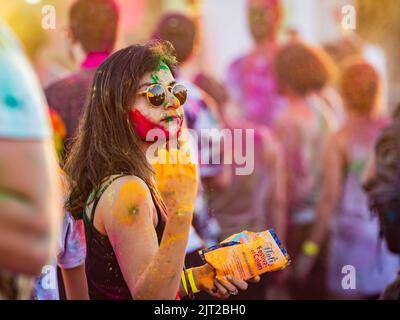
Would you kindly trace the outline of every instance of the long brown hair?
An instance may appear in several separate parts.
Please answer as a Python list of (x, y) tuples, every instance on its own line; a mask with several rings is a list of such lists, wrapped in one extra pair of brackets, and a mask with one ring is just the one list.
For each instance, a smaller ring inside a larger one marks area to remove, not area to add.
[(153, 171), (145, 156), (141, 140), (136, 134), (129, 117), (130, 108), (134, 103), (140, 80), (147, 72), (154, 71), (161, 61), (168, 65), (172, 71), (176, 64), (173, 47), (169, 42), (153, 41), (143, 45), (134, 45), (121, 50), (113, 54), (100, 66), (95, 75), (88, 100), (70, 153), (65, 166), (65, 171), (71, 180), (72, 190), (65, 208), (76, 218), (81, 220), (84, 208), (91, 202), (86, 202), (92, 192), (98, 192), (103, 181), (112, 175), (123, 173), (129, 175), (134, 175), (142, 179), (148, 186), (158, 209), (166, 213), (165, 207), (154, 184)]

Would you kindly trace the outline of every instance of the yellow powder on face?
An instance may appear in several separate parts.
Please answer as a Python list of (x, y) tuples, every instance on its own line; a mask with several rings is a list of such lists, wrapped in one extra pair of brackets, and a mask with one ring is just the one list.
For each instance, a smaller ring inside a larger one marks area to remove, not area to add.
[(136, 219), (139, 214), (141, 206), (145, 203), (146, 199), (147, 193), (144, 187), (138, 182), (134, 181), (131, 181), (124, 184), (120, 189), (114, 205), (112, 211), (112, 215), (116, 218), (119, 223), (127, 225), (131, 225)]

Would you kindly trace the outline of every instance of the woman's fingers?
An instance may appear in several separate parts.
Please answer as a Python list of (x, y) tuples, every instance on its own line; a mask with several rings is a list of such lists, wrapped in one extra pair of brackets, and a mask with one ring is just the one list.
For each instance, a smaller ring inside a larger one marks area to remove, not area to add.
[(221, 298), (228, 298), (230, 295), (229, 291), (216, 277), (215, 281), (215, 285), (217, 289), (221, 296)]
[(231, 294), (233, 294), (237, 293), (238, 290), (236, 286), (230, 282), (227, 278), (223, 277), (217, 277), (218, 282), (222, 285), (223, 285), (226, 290)]
[(259, 283), (261, 279), (260, 276), (256, 276), (253, 278), (248, 280), (248, 282), (253, 283)]
[(229, 296), (227, 297), (226, 295), (224, 296), (220, 293), (216, 287), (214, 289), (216, 290), (211, 290), (207, 291), (209, 295), (215, 298), (220, 299), (225, 299), (229, 297)]
[[(232, 295), (237, 295), (240, 290), (248, 290), (248, 283), (245, 281), (240, 279), (236, 279), (232, 276), (220, 277), (217, 276), (214, 280), (215, 287), (208, 293), (214, 297), (225, 299)], [(249, 281), (256, 283), (260, 281), (260, 276), (256, 276)]]
[(247, 290), (248, 286), (247, 282), (243, 280), (236, 279), (230, 276), (226, 276), (227, 280), (237, 288), (241, 290)]

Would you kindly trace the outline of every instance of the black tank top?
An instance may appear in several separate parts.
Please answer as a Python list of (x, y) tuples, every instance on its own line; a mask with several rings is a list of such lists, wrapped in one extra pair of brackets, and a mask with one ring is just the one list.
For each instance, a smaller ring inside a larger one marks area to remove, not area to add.
[[(121, 271), (113, 249), (108, 237), (100, 233), (94, 226), (94, 215), (99, 201), (102, 195), (109, 186), (116, 180), (126, 175), (121, 175), (111, 179), (99, 193), (95, 195), (90, 220), (86, 214), (86, 210), (84, 210), (83, 217), (85, 227), (86, 243), (87, 248), (86, 265), (85, 264), (89, 293), (90, 300), (132, 300), (131, 294)], [(155, 229), (158, 237), (158, 241), (160, 244), (165, 226), (159, 207), (152, 194), (154, 203), (156, 207), (158, 219), (158, 223)]]

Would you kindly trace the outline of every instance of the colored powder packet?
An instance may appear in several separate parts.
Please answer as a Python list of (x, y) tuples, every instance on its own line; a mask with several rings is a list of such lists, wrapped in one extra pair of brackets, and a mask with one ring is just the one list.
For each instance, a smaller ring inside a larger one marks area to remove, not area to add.
[(226, 242), (230, 242), (232, 241), (242, 243), (247, 243), (255, 239), (261, 235), (262, 237), (262, 233), (259, 232), (255, 233), (257, 232), (242, 231), (242, 232), (235, 234), (222, 241), (222, 243)]
[(290, 263), (290, 258), (286, 250), (282, 245), (274, 230), (269, 230), (257, 233), (246, 231), (233, 235), (216, 246), (198, 251), (203, 260), (211, 265), (216, 270), (217, 276), (231, 276), (238, 279), (248, 280), (264, 273), (281, 270), (287, 267)]
[(250, 241), (250, 236), (248, 231), (244, 231), (233, 235), (229, 237), (220, 243), (230, 242), (247, 243)]

